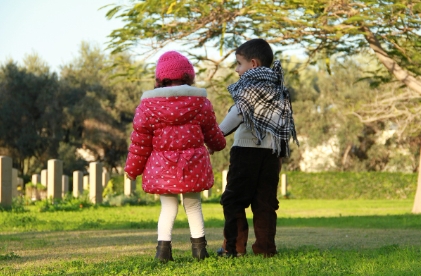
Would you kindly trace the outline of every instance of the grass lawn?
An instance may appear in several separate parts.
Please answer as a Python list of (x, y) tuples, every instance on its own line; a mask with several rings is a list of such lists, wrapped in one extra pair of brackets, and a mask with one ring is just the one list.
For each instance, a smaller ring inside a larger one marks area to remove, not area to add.
[[(191, 258), (188, 223), (181, 205), (173, 232), (173, 254), (175, 261), (167, 264), (162, 264), (154, 260), (156, 241), (156, 224), (160, 209), (159, 205), (153, 206), (111, 207), (88, 208), (69, 212), (49, 212), (41, 213), (32, 206), (29, 212), (21, 213), (0, 212), (0, 275), (269, 275), (421, 275), (421, 216), (411, 214), (413, 200), (281, 200), (280, 206), (276, 241), (279, 253), (275, 257), (266, 259), (252, 254), (251, 247), (254, 237), (252, 228), (249, 237), (248, 255), (244, 258), (230, 259), (221, 259), (216, 256), (215, 251), (221, 246), (223, 218), (221, 205), (214, 203), (203, 203), (203, 211), (206, 222), (206, 234), (210, 258), (198, 263)], [(248, 217), (251, 223), (251, 213), (248, 209)]]

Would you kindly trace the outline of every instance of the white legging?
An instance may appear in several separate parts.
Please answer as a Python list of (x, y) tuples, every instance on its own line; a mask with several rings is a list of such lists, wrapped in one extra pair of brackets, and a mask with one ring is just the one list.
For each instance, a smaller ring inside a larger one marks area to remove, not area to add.
[[(172, 230), (174, 223), (176, 217), (178, 212), (178, 194), (164, 194), (160, 196), (161, 206), (161, 210), (158, 223), (158, 241), (171, 241), (172, 235)], [(191, 237), (194, 238), (199, 238), (205, 236), (204, 225), (204, 221), (201, 206), (201, 197), (200, 193), (187, 193), (183, 195), (183, 203), (185, 212), (187, 216), (190, 229)]]

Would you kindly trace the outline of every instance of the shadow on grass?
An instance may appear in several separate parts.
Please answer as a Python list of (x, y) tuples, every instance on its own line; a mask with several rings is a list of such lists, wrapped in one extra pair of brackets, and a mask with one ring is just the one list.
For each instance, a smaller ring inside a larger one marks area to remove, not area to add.
[[(72, 221), (68, 222), (63, 220), (50, 218), (47, 220), (28, 214), (17, 215), (9, 216), (3, 221), (4, 231), (19, 232), (46, 231), (58, 231), (69, 230), (73, 231), (84, 230), (140, 229), (156, 229), (157, 225), (157, 220), (142, 220), (141, 218), (137, 221), (127, 220), (115, 218), (107, 221), (103, 219), (93, 217), (92, 219), (84, 218), (78, 221)], [(277, 227), (313, 227), (336, 228), (351, 228), (374, 229), (421, 229), (421, 215), (407, 214), (405, 215), (367, 216), (318, 217), (306, 218), (278, 218)], [(222, 228), (224, 225), (224, 219), (210, 218), (205, 221), (205, 228)], [(174, 228), (189, 228), (187, 219), (176, 219)], [(253, 225), (251, 217), (248, 221), (250, 226)]]
[(368, 216), (351, 216), (307, 218), (278, 218), (277, 226), (304, 227), (312, 227), (347, 228), (363, 228), (368, 229), (372, 228), (389, 229), (421, 229), (421, 215), (409, 214), (404, 215)]
[[(277, 226), (294, 227), (316, 227), (339, 228), (363, 228), (368, 229), (372, 228), (389, 229), (421, 229), (421, 215), (408, 214), (406, 215), (397, 215), (375, 216), (352, 216), (330, 217), (295, 218), (278, 218), (277, 222)], [(218, 219), (208, 219), (204, 222), (206, 227), (223, 227), (225, 221)], [(188, 227), (187, 221), (178, 222), (178, 227)], [(253, 225), (252, 219), (248, 219), (249, 225)]]

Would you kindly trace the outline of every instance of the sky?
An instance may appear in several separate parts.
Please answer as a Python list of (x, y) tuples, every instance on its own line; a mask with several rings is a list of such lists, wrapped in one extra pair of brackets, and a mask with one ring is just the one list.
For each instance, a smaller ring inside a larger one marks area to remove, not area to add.
[(105, 16), (107, 9), (98, 10), (104, 6), (110, 4), (124, 4), (129, 1), (119, 0), (0, 0), (0, 64), (5, 64), (10, 58), (22, 66), (25, 55), (36, 53), (49, 65), (52, 71), (60, 72), (60, 66), (69, 63), (78, 56), (81, 42), (84, 41), (100, 47), (105, 50), (108, 40), (107, 36), (115, 29), (122, 27), (123, 23), (118, 20), (108, 20)]
[[(113, 30), (124, 26), (123, 22), (117, 19), (108, 20), (105, 15), (109, 8), (99, 9), (109, 4), (128, 5), (132, 4), (130, 0), (0, 0), (0, 65), (4, 64), (11, 59), (21, 65), (26, 55), (35, 53), (50, 66), (51, 71), (60, 72), (60, 66), (70, 63), (78, 56), (81, 43), (85, 41), (104, 50), (109, 40), (108, 36)], [(220, 54), (215, 50), (215, 56)]]

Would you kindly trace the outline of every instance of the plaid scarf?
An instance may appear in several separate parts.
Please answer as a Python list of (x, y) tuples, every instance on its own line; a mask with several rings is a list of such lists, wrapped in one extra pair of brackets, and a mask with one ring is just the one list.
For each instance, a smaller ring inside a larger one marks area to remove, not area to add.
[(279, 155), (281, 151), (281, 140), (285, 141), (287, 151), (286, 155), (290, 156), (289, 141), (291, 135), (298, 146), (299, 144), (297, 139), (293, 116), (293, 112), (288, 89), (284, 85), (283, 72), (279, 59), (274, 64), (273, 68), (261, 67), (257, 67), (249, 70), (244, 73), (237, 82), (228, 86), (228, 90), (232, 96), (236, 106), (243, 116), (244, 122), (247, 128), (252, 130), (257, 138), (257, 145), (260, 145), (268, 132), (273, 135), (272, 146), (273, 151)]

